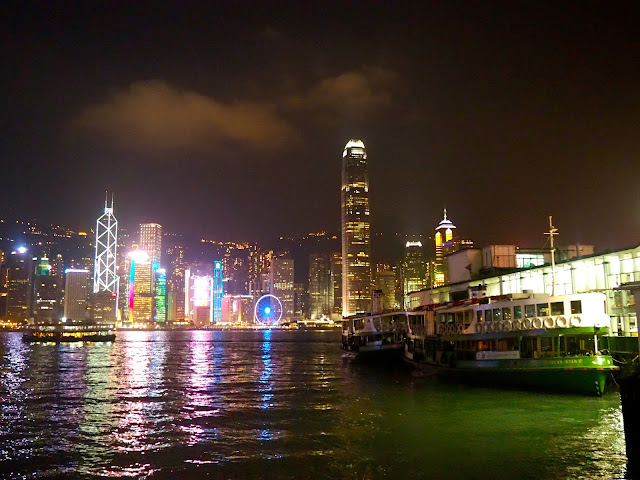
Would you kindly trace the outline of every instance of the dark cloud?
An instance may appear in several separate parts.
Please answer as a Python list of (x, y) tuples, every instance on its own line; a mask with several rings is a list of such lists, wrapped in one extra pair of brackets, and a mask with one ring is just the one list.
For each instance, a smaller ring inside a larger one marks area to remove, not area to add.
[(392, 98), (392, 94), (398, 75), (393, 71), (379, 67), (363, 67), (356, 70), (348, 71), (332, 76), (321, 79), (307, 91), (301, 94), (293, 94), (287, 100), (288, 105), (293, 109), (310, 110), (363, 114), (367, 113), (374, 109), (390, 105)]
[(230, 143), (253, 150), (277, 151), (295, 138), (293, 127), (278, 114), (274, 106), (266, 103), (246, 102), (223, 103), (211, 97), (175, 87), (163, 81), (136, 82), (125, 90), (116, 92), (104, 102), (86, 107), (73, 121), (74, 131), (95, 135), (120, 148), (136, 152), (157, 153), (175, 151), (208, 151), (222, 144)]

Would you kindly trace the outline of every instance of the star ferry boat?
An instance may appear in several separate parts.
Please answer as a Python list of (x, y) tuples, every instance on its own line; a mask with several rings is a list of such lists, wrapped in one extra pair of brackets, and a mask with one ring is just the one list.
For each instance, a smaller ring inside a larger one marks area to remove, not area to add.
[(77, 342), (111, 342), (115, 341), (115, 325), (84, 321), (49, 321), (51, 322), (40, 323), (27, 326), (23, 331), (23, 340), (26, 342), (52, 342), (56, 343)]
[(608, 352), (599, 350), (599, 337), (608, 334), (610, 320), (605, 311), (606, 297), (601, 292), (559, 296), (534, 294), (504, 295), (422, 306), (406, 313), (406, 338), (404, 355), (406, 360), (418, 368), (433, 369), (486, 385), (495, 384), (588, 394), (600, 396), (613, 372), (618, 369)]

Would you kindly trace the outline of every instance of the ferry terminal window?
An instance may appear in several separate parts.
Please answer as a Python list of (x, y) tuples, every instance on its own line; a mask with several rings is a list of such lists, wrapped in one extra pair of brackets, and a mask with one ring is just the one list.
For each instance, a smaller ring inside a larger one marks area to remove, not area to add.
[(548, 316), (549, 314), (549, 304), (547, 303), (536, 304), (537, 310), (538, 317), (539, 316)]
[(535, 311), (535, 305), (525, 305), (525, 317), (528, 318), (534, 317), (536, 316)]
[(522, 306), (520, 305), (515, 305), (513, 309), (513, 315), (514, 319), (518, 319), (522, 317)]
[(582, 313), (581, 300), (573, 300), (575, 301), (571, 301), (571, 314), (580, 314)]
[(564, 303), (562, 302), (555, 302), (551, 303), (551, 315), (564, 315)]

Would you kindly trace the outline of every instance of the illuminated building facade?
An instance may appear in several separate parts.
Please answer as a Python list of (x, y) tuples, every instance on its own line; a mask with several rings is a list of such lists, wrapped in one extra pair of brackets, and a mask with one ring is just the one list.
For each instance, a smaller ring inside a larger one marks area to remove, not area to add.
[(213, 307), (214, 297), (214, 281), (211, 270), (211, 265), (206, 265), (191, 264), (185, 271), (185, 305), (187, 309), (187, 316), (188, 320), (198, 327), (213, 323), (213, 319), (214, 311)]
[(271, 289), (270, 293), (278, 298), (282, 304), (282, 319), (290, 319), (294, 316), (295, 306), (294, 275), (294, 259), (287, 257), (273, 257), (271, 263), (271, 277), (270, 279)]
[(447, 217), (447, 212), (445, 208), (443, 219), (436, 228), (434, 237), (435, 247), (435, 257), (432, 283), (434, 287), (440, 286), (447, 283), (446, 270), (444, 263), (444, 256), (452, 252), (454, 247), (454, 231), (456, 227)]
[(148, 254), (140, 249), (129, 253), (130, 261), (130, 266), (128, 314), (129, 322), (133, 324), (148, 324), (153, 322), (153, 279), (152, 264)]
[(259, 258), (255, 246), (245, 245), (233, 245), (228, 247), (228, 250), (223, 259), (222, 269), (224, 274), (224, 291), (230, 294), (244, 295), (249, 294), (251, 281), (258, 278), (256, 270), (259, 268)]
[(311, 254), (309, 258), (309, 285), (308, 289), (309, 299), (309, 318), (316, 319), (331, 315), (333, 309), (334, 295), (333, 281), (331, 273), (331, 264), (332, 256), (325, 254)]
[[(421, 290), (426, 287), (426, 279), (427, 269), (422, 244), (419, 240), (414, 242), (408, 241), (405, 246), (405, 256), (403, 264), (403, 280), (404, 294), (407, 295), (411, 292)], [(405, 296), (405, 308), (408, 307), (409, 296)]]
[(168, 305), (168, 320), (172, 322), (176, 321), (181, 322), (185, 320), (188, 316), (185, 308), (185, 277), (186, 265), (184, 257), (185, 248), (180, 245), (175, 245), (166, 250), (170, 260), (170, 269), (168, 281), (167, 303)]
[(331, 270), (333, 294), (332, 316), (333, 320), (342, 317), (342, 256), (340, 252), (334, 252), (331, 256)]
[(224, 296), (223, 284), (222, 261), (216, 260), (214, 263), (213, 290), (213, 323), (217, 323), (221, 322), (222, 318), (222, 300)]
[[(113, 213), (114, 212), (113, 197), (109, 208), (105, 198), (104, 214), (97, 219), (96, 230), (94, 267), (93, 288), (93, 293), (106, 292), (113, 294), (111, 297), (114, 303), (113, 308), (114, 313), (118, 308), (119, 284), (119, 278), (117, 274), (117, 245), (118, 223)], [(101, 297), (109, 298), (108, 294)]]
[(376, 264), (375, 285), (376, 289), (382, 291), (383, 297), (383, 303), (382, 307), (385, 312), (396, 308), (396, 274), (390, 265), (384, 264)]
[[(57, 276), (52, 274), (52, 268), (48, 258), (43, 257), (35, 264), (34, 269), (32, 295), (32, 300), (33, 315), (38, 322), (59, 318), (62, 314), (60, 309), (62, 293), (62, 286)], [(85, 293), (88, 285), (88, 275), (85, 279)]]
[(167, 285), (166, 270), (158, 267), (156, 262), (154, 265), (155, 284), (154, 307), (154, 320), (158, 323), (166, 323), (167, 319)]
[(7, 294), (7, 307), (6, 318), (13, 321), (20, 322), (24, 322), (29, 320), (31, 313), (31, 278), (32, 260), (25, 247), (22, 247), (7, 256), (6, 274)]
[(140, 225), (139, 249), (146, 252), (152, 262), (156, 260), (159, 265), (162, 265), (162, 225), (155, 223), (144, 223)]
[(342, 215), (342, 313), (345, 317), (355, 314), (369, 311), (371, 302), (370, 226), (369, 191), (367, 156), (364, 144), (361, 140), (352, 139), (347, 143), (343, 152), (341, 201)]
[(88, 289), (88, 284), (90, 273), (88, 269), (67, 269), (65, 272), (64, 316), (66, 319), (81, 320), (87, 319), (88, 313), (87, 307)]
[(225, 294), (221, 302), (221, 321), (224, 323), (228, 323), (238, 325), (249, 325), (254, 324), (254, 310), (255, 300), (253, 296), (249, 295), (241, 295)]

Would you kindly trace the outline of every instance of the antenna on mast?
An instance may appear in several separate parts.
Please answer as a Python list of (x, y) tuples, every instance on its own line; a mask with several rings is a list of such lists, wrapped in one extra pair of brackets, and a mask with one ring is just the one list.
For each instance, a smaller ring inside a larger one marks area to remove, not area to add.
[(549, 232), (545, 232), (544, 235), (549, 235), (550, 243), (551, 260), (552, 268), (552, 287), (551, 296), (555, 295), (555, 252), (554, 241), (553, 237), (558, 234), (558, 229), (553, 226), (552, 220), (552, 216), (549, 216)]
[(107, 208), (108, 202), (108, 192), (109, 191), (105, 190), (105, 205), (104, 203), (105, 208)]

